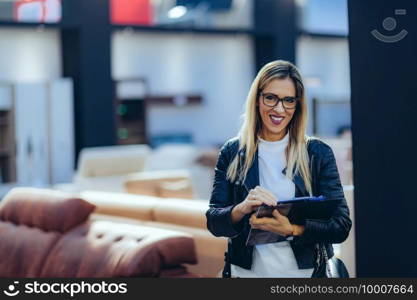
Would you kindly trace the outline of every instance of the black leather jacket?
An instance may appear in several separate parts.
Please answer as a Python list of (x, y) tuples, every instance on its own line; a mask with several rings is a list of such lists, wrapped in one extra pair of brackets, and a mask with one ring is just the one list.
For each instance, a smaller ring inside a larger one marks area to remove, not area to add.
[[(305, 225), (305, 231), (301, 236), (297, 236), (290, 242), (299, 268), (303, 269), (312, 268), (315, 257), (314, 243), (324, 243), (329, 258), (333, 256), (333, 250), (332, 243), (341, 243), (347, 239), (352, 223), (349, 216), (349, 210), (345, 199), (332, 149), (325, 143), (317, 139), (312, 139), (307, 145), (310, 164), (310, 169), (312, 177), (312, 188), (314, 196), (324, 195), (329, 199), (338, 200), (327, 203), (317, 203), (303, 207), (293, 207), (288, 214), (289, 221), (293, 224)], [(246, 215), (238, 224), (231, 224), (231, 211), (236, 205), (244, 200), (251, 189), (259, 185), (258, 152), (256, 151), (254, 161), (244, 182), (237, 180), (231, 183), (226, 177), (226, 171), (235, 154), (240, 156), (240, 166), (245, 158), (244, 149), (238, 150), (239, 142), (237, 138), (233, 138), (224, 144), (221, 149), (215, 171), (215, 177), (208, 211), (206, 213), (208, 230), (214, 235), (220, 237), (229, 237), (228, 250), (226, 254), (226, 265), (222, 275), (227, 278), (227, 270), (231, 263), (246, 269), (251, 269), (252, 261), (253, 246), (246, 246), (245, 244), (250, 228), (249, 220), (250, 214)], [(309, 196), (300, 173), (295, 173), (293, 180), (296, 189), (295, 197)], [(286, 173), (286, 167), (281, 173)]]

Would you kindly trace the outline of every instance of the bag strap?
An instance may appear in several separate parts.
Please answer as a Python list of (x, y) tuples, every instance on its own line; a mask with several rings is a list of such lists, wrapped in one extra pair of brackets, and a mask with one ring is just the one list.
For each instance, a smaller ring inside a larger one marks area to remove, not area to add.
[(230, 261), (227, 250), (224, 254), (224, 257), (225, 265), (222, 272), (222, 278), (231, 278), (231, 265)]
[(324, 244), (322, 243), (317, 243), (314, 245), (315, 249), (315, 253), (314, 270), (311, 277), (321, 277), (329, 278), (333, 277), (331, 271), (329, 263), (329, 261), (326, 249)]

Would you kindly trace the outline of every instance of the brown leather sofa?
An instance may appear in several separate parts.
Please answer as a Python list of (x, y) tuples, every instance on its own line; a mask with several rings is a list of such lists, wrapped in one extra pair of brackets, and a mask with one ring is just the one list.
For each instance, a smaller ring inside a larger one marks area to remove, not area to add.
[(56, 191), (27, 188), (16, 188), (9, 192), (0, 203), (0, 277), (16, 278), (37, 277), (196, 277), (188, 272), (184, 264), (195, 264), (197, 261), (194, 242), (190, 235), (182, 232), (134, 224), (114, 222), (109, 219), (91, 215), (96, 206), (78, 197)]
[(107, 216), (113, 216), (112, 221), (137, 224), (184, 232), (191, 235), (194, 239), (196, 247), (198, 263), (194, 265), (186, 264), (188, 270), (203, 277), (218, 277), (224, 265), (224, 253), (227, 247), (227, 239), (223, 238), (215, 237), (207, 230), (205, 213), (208, 207), (208, 201), (170, 198), (160, 198), (142, 195), (136, 195), (124, 193), (98, 192), (96, 191), (87, 191), (80, 193), (80, 196), (96, 206), (96, 216), (102, 217)]

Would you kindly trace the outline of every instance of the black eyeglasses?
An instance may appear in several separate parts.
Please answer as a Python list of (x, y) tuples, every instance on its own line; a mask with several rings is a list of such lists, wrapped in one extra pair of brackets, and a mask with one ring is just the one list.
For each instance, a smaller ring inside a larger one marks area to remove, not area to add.
[(298, 99), (297, 97), (293, 97), (287, 96), (289, 97), (280, 98), (276, 95), (271, 93), (265, 93), (261, 92), (260, 95), (262, 96), (263, 104), (269, 107), (274, 107), (279, 104), (277, 102), (281, 101), (284, 108), (287, 109), (293, 109), (297, 106)]

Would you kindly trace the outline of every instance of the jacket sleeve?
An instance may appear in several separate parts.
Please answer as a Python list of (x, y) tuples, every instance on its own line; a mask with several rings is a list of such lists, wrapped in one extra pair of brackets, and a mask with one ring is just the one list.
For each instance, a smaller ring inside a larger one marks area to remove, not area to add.
[(228, 142), (221, 149), (215, 169), (215, 173), (212, 192), (209, 205), (209, 208), (206, 213), (207, 223), (207, 228), (214, 236), (235, 237), (241, 232), (243, 226), (242, 221), (237, 224), (233, 224), (231, 218), (231, 213), (236, 204), (233, 204), (232, 185), (226, 178), (227, 169), (232, 159), (230, 156)]
[(332, 215), (327, 219), (306, 219), (305, 224), (305, 230), (301, 236), (294, 237), (294, 242), (298, 244), (304, 244), (321, 242), (328, 243), (341, 243), (346, 240), (349, 234), (352, 224), (349, 214), (349, 209), (346, 202), (342, 186), (340, 180), (334, 155), (332, 149), (327, 145), (323, 144), (322, 146), (325, 147), (322, 162), (320, 167), (318, 187), (320, 193), (330, 200), (336, 200), (334, 209), (332, 209)]

